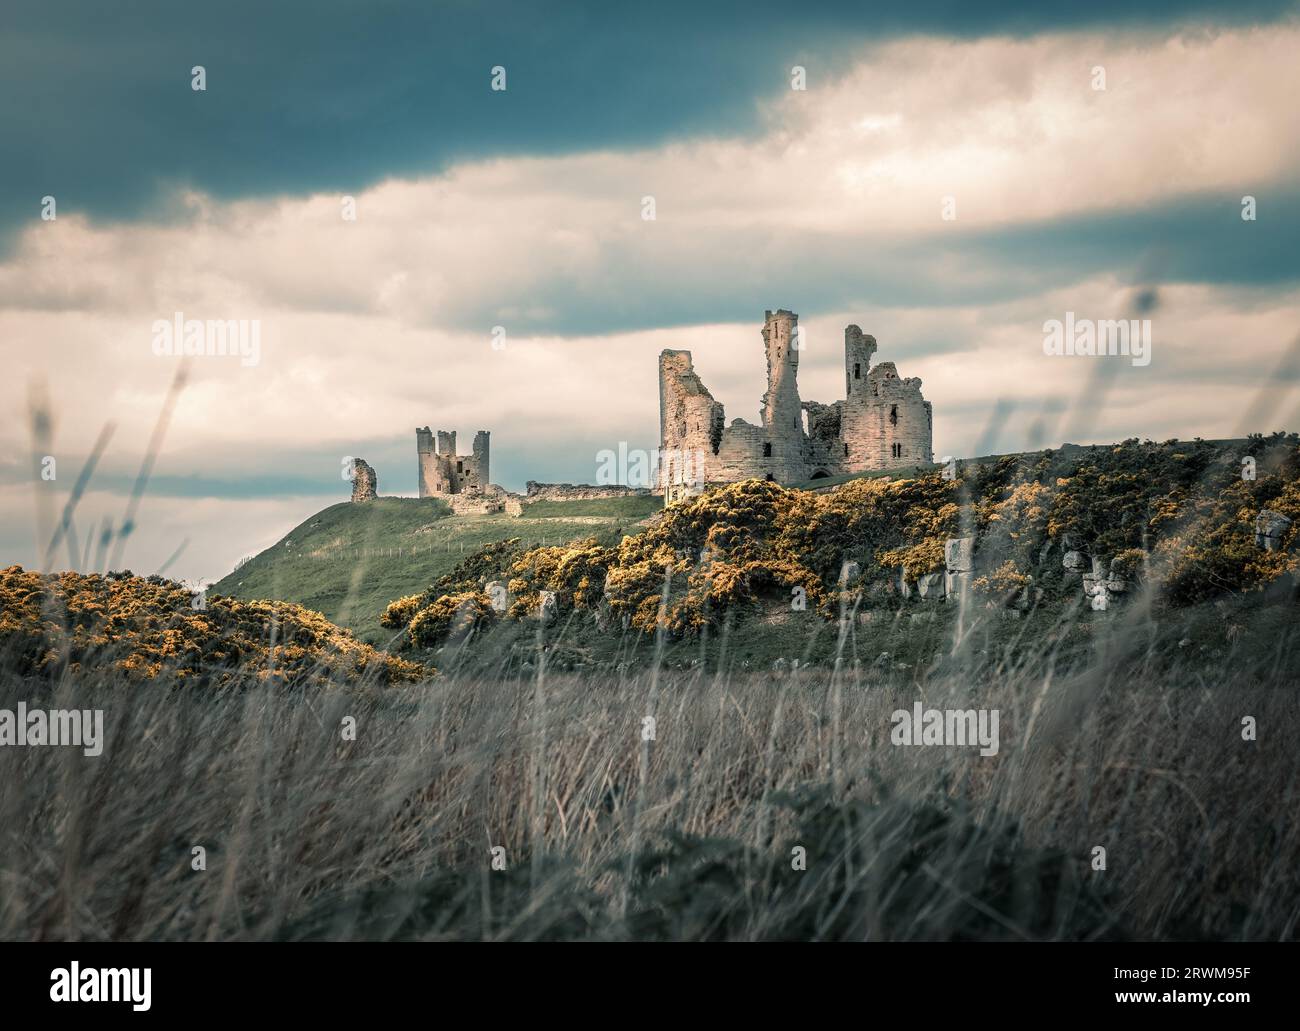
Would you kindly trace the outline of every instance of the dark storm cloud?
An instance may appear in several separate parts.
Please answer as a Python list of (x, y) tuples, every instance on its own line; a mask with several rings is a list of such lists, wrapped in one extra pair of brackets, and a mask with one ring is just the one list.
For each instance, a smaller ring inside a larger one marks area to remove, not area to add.
[[(511, 292), (511, 301), (522, 312), (547, 305), (538, 318), (518, 315), (511, 320), (512, 331), (582, 336), (663, 327), (746, 321), (757, 311), (787, 303), (806, 311), (868, 310), (881, 307), (941, 308), (947, 306), (994, 305), (1062, 289), (1102, 274), (1113, 274), (1134, 288), (1134, 304), (1149, 311), (1160, 283), (1198, 283), (1237, 288), (1286, 286), (1300, 282), (1300, 249), (1294, 245), (1294, 227), (1300, 220), (1300, 192), (1260, 192), (1256, 221), (1242, 221), (1240, 196), (1199, 196), (1131, 209), (1113, 209), (1029, 223), (974, 230), (949, 229), (886, 239), (866, 229), (861, 235), (799, 233), (743, 228), (711, 241), (700, 235), (691, 254), (625, 241), (610, 244), (597, 272), (580, 282), (562, 273), (532, 279), (527, 297)], [(437, 318), (471, 329), (493, 324), (501, 316), (488, 295), (438, 309)]]
[[(1100, 26), (1143, 26), (1183, 21), (1246, 22), (1276, 18), (1294, 6), (1274, 0), (1236, 4), (1226, 11), (1210, 0), (1134, 3), (1118, 0), (1068, 5), (939, 2), (756, 4), (657, 3), (653, 4), (410, 3), (321, 1), (310, 3), (56, 3), (7, 4), (0, 22), (0, 131), (6, 157), (0, 168), (0, 253), (15, 228), (37, 216), (43, 195), (55, 195), (61, 213), (84, 212), (97, 219), (167, 218), (170, 188), (191, 186), (220, 198), (360, 190), (385, 177), (434, 171), (459, 158), (651, 145), (676, 136), (745, 134), (757, 127), (757, 100), (788, 88), (789, 65), (806, 63), (813, 83), (879, 41), (909, 33), (969, 36)], [(489, 91), (489, 68), (507, 67), (509, 90)], [(206, 68), (207, 92), (190, 90), (190, 68)]]

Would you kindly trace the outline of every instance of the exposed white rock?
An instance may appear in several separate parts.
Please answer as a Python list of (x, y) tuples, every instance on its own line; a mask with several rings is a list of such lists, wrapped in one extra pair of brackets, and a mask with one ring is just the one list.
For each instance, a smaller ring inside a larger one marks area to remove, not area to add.
[(1280, 513), (1268, 509), (1259, 511), (1255, 521), (1255, 542), (1257, 546), (1267, 551), (1277, 551), (1282, 549), (1283, 541), (1288, 530), (1292, 523), (1290, 518)]
[(945, 540), (945, 568), (950, 573), (970, 573), (973, 568), (973, 538), (966, 537)]
[(491, 607), (496, 613), (504, 613), (508, 606), (508, 589), (502, 581), (490, 581), (484, 585), (484, 593), (488, 596)]
[(540, 601), (537, 612), (538, 619), (544, 623), (549, 623), (555, 618), (558, 612), (558, 607), (555, 595), (552, 591), (540, 591)]
[(943, 600), (945, 596), (945, 574), (938, 572), (920, 575), (917, 580), (917, 592), (920, 598), (928, 600)]

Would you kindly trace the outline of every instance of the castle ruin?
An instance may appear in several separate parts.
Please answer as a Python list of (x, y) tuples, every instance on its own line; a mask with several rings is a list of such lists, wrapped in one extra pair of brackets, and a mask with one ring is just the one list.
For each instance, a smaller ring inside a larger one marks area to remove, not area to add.
[(377, 476), (373, 468), (361, 458), (352, 459), (352, 487), (351, 502), (365, 502), (374, 500), (377, 496)]
[(800, 400), (797, 383), (799, 349), (798, 316), (788, 310), (766, 311), (762, 334), (767, 358), (768, 388), (763, 398), (759, 426), (738, 418), (725, 426), (724, 406), (714, 399), (693, 368), (690, 351), (665, 349), (660, 356), (661, 449), (658, 486), (668, 505), (708, 485), (757, 477), (786, 484), (832, 476), (932, 462), (932, 405), (922, 397), (920, 378), (900, 378), (892, 361), (869, 365), (877, 349), (877, 341), (854, 324), (845, 328), (846, 398), (831, 404)]
[(475, 495), (486, 493), (489, 486), (489, 431), (479, 430), (474, 437), (471, 455), (457, 455), (456, 432), (438, 430), (436, 435), (427, 427), (416, 429), (419, 497), (423, 498), (462, 494)]

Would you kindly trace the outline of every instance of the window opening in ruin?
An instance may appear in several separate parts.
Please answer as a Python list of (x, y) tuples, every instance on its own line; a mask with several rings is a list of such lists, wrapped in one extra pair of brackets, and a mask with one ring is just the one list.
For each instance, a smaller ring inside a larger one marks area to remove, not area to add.
[(860, 371), (860, 364), (855, 362), (854, 367), (854, 379), (857, 380), (861, 378)]
[(463, 472), (463, 462), (459, 461), (457, 463), (457, 472)]
[(772, 457), (772, 446), (770, 442), (765, 442), (763, 445), (763, 457)]
[(890, 416), (889, 416), (891, 424), (897, 425), (898, 419), (898, 410), (896, 405), (891, 406)]
[(846, 458), (849, 454), (849, 446), (846, 442), (843, 445), (843, 453)]
[(772, 473), (768, 473), (765, 478), (766, 480), (770, 482), (774, 481), (774, 476)]

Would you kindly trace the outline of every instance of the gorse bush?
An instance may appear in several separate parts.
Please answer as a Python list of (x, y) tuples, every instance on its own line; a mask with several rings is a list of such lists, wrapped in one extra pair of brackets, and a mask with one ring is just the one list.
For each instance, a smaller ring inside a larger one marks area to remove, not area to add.
[(462, 592), (441, 596), (426, 607), (417, 611), (409, 623), (409, 632), (412, 643), (417, 647), (428, 648), (437, 646), (453, 634), (461, 634), (486, 626), (494, 619), (495, 615), (488, 598), (480, 592)]
[[(392, 603), (385, 617), (391, 625), (410, 624), (418, 612), (436, 602), (441, 593), (481, 589), (486, 580), (499, 579), (507, 584), (511, 599), (508, 615), (517, 619), (537, 612), (543, 590), (553, 594), (559, 611), (591, 610), (649, 632), (659, 626), (678, 633), (701, 629), (735, 606), (790, 596), (799, 587), (810, 604), (832, 609), (837, 581), (846, 557), (855, 556), (877, 568), (894, 562), (891, 549), (911, 549), (906, 561), (925, 572), (942, 565), (942, 536), (956, 525), (955, 484), (932, 478), (909, 481), (857, 480), (824, 497), (757, 480), (733, 484), (691, 499), (667, 511), (655, 525), (611, 548), (593, 539), (521, 552), (511, 545), (476, 554), (424, 594)], [(874, 533), (882, 543), (874, 549), (867, 543)]]
[(1169, 521), (1169, 532), (1153, 548), (1152, 562), (1170, 598), (1184, 604), (1205, 600), (1222, 593), (1246, 590), (1269, 583), (1283, 573), (1296, 570), (1296, 557), (1291, 552), (1300, 523), (1300, 484), (1294, 480), (1280, 484), (1271, 483), (1266, 508), (1292, 520), (1288, 534), (1278, 551), (1265, 551), (1256, 546), (1254, 539), (1256, 515), (1261, 505), (1255, 485), (1239, 479), (1227, 485), (1217, 496), (1190, 498), (1177, 518)]
[(502, 569), (507, 568), (526, 551), (519, 538), (508, 538), (490, 544), (472, 553), (456, 565), (452, 571), (439, 578), (426, 593), (429, 597), (426, 602), (439, 594), (453, 590), (467, 583), (490, 578)]
[(557, 604), (565, 609), (575, 608), (592, 608), (598, 605), (602, 597), (606, 572), (616, 560), (616, 551), (599, 544), (595, 538), (588, 538), (566, 545), (535, 548), (517, 557), (508, 568), (508, 589), (514, 599), (509, 615), (518, 618), (536, 611), (540, 604), (542, 590), (555, 594)]
[[(828, 617), (836, 617), (844, 603), (896, 598), (901, 584), (944, 569), (944, 542), (955, 536), (974, 536), (979, 568), (971, 586), (992, 599), (1024, 600), (1030, 588), (1057, 589), (1063, 586), (1062, 555), (1071, 550), (1101, 561), (1115, 577), (1136, 581), (1150, 574), (1167, 602), (1180, 605), (1261, 587), (1298, 568), (1291, 550), (1300, 524), (1300, 445), (1295, 434), (1251, 438), (1240, 452), (1202, 442), (1125, 443), (1082, 450), (1077, 458), (1052, 452), (998, 459), (946, 480), (937, 472), (910, 479), (862, 478), (819, 494), (754, 479), (713, 489), (669, 508), (656, 523), (612, 548), (593, 539), (525, 551), (513, 540), (473, 555), (423, 594), (395, 601), (385, 615), (386, 625), (407, 626), (444, 595), (478, 591), (491, 578), (507, 583), (511, 601), (507, 616), (516, 619), (537, 613), (543, 591), (553, 593), (558, 612), (585, 610), (640, 630), (690, 634), (739, 609), (801, 597)], [(1294, 520), (1280, 550), (1264, 551), (1255, 542), (1255, 518), (1265, 508)], [(1243, 477), (1243, 457), (1254, 462), (1254, 478)], [(843, 583), (846, 563), (856, 563), (857, 576)]]
[(1048, 524), (1053, 495), (1051, 488), (1040, 482), (1031, 480), (1007, 485), (976, 501), (977, 521), (984, 550), (1002, 555), (1017, 570), (1031, 569), (1037, 562), (1037, 557), (1048, 540)]
[(423, 595), (410, 595), (391, 602), (385, 609), (380, 619), (380, 626), (391, 629), (401, 629), (407, 627), (417, 612), (428, 603)]
[(251, 679), (286, 684), (326, 684), (337, 681), (372, 680), (381, 683), (418, 681), (432, 673), (422, 665), (375, 650), (315, 612), (288, 603), (238, 600), (212, 595), (200, 598), (180, 584), (157, 577), (142, 578), (128, 574), (37, 574), (13, 565), (0, 571), (0, 646), (9, 669), (22, 675), (52, 674), (66, 668), (76, 670), (83, 662), (108, 656), (116, 670), (128, 679), (149, 679), (166, 672), (180, 680), (222, 686)]

